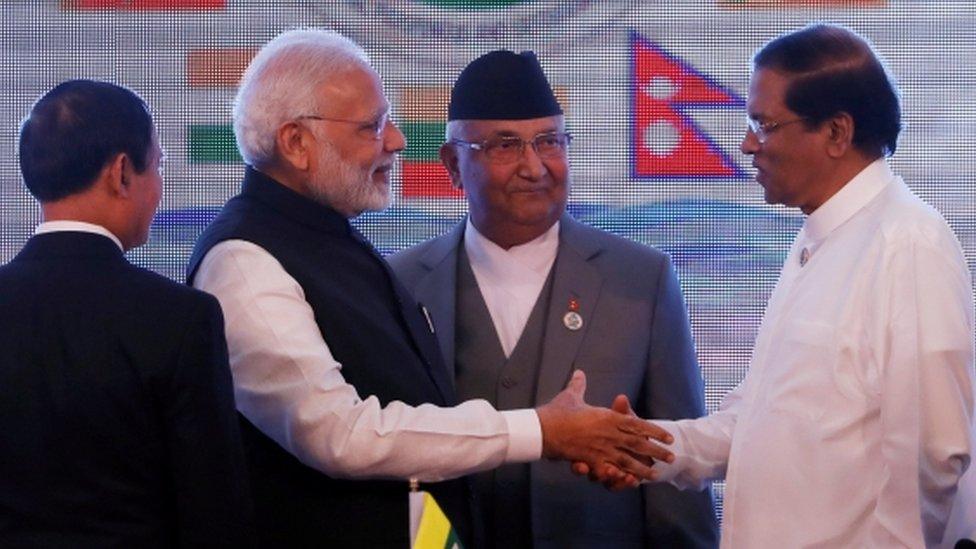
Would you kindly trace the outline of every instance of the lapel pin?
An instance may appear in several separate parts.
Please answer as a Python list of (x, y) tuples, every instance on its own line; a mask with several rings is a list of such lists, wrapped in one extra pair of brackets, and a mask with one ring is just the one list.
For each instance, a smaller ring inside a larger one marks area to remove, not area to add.
[(576, 331), (582, 328), (583, 324), (583, 319), (579, 312), (579, 303), (576, 297), (571, 297), (568, 304), (568, 310), (563, 317), (564, 326), (571, 331)]
[(810, 258), (810, 252), (808, 248), (804, 247), (801, 251), (799, 262), (801, 267), (805, 266)]

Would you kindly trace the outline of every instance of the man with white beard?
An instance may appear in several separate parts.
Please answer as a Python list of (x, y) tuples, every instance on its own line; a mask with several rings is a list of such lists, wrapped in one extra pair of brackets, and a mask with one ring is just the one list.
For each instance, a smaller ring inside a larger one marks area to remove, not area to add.
[(336, 33), (300, 29), (277, 36), (259, 52), (243, 76), (234, 110), (234, 131), (247, 167), (241, 193), (230, 200), (198, 241), (187, 271), (191, 285), (216, 295), (224, 311), (230, 361), (253, 488), (260, 546), (406, 547), (408, 542), (407, 479), (436, 483), (429, 487), (467, 546), (477, 546), (479, 538), (465, 475), (501, 465), (547, 458), (582, 461), (600, 470), (612, 464), (637, 477), (654, 478), (646, 458), (669, 461), (670, 453), (644, 438), (669, 439), (665, 431), (633, 417), (584, 404), (585, 377), (579, 372), (555, 399), (537, 408), (499, 412), (483, 399), (457, 404), (452, 383), (441, 358), (429, 318), (392, 274), (385, 261), (348, 221), (364, 211), (383, 209), (389, 201), (389, 170), (406, 140), (390, 119), (380, 79), (361, 48)]

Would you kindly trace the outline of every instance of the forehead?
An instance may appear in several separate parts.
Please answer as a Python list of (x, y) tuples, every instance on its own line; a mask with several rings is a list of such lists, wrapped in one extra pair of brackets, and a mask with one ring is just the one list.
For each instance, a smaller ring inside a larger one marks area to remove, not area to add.
[(562, 131), (564, 124), (563, 116), (553, 116), (522, 120), (468, 120), (465, 125), (469, 136), (486, 137), (498, 135), (509, 135), (530, 138), (540, 133), (555, 131)]
[(377, 111), (386, 110), (389, 106), (382, 87), (382, 82), (377, 72), (366, 65), (357, 65), (338, 72), (320, 86), (319, 95), (328, 112), (322, 114), (333, 116), (354, 117), (365, 114), (371, 114)]
[(750, 117), (759, 119), (769, 118), (793, 112), (785, 104), (786, 91), (791, 81), (789, 76), (781, 72), (768, 69), (758, 69), (751, 75), (747, 104), (747, 111)]

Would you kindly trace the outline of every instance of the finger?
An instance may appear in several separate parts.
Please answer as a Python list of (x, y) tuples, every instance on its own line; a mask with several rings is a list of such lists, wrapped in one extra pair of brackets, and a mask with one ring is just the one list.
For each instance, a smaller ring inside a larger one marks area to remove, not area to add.
[(654, 423), (635, 417), (627, 417), (618, 423), (618, 430), (627, 434), (640, 436), (653, 439), (670, 445), (674, 440), (672, 435), (668, 432)]
[(604, 483), (604, 486), (609, 490), (613, 492), (618, 492), (630, 489), (637, 488), (640, 484), (640, 480), (636, 477), (627, 473), (621, 480)]
[(628, 397), (626, 395), (620, 394), (614, 400), (611, 406), (611, 409), (616, 412), (626, 415), (635, 416), (635, 415), (630, 405)]
[(602, 466), (595, 468), (602, 472), (598, 477), (599, 481), (606, 483), (613, 482), (617, 482), (631, 475), (621, 469), (612, 463), (606, 462), (600, 465)]
[(619, 452), (615, 457), (613, 462), (617, 468), (638, 478), (652, 481), (656, 480), (658, 474), (656, 470), (641, 461), (634, 458), (626, 452)]
[(566, 388), (570, 393), (582, 400), (584, 396), (586, 388), (586, 378), (585, 374), (582, 370), (576, 369), (573, 373), (571, 378)]
[(654, 461), (664, 461), (668, 463), (673, 463), (674, 459), (674, 455), (671, 451), (657, 443), (640, 436), (626, 436), (620, 440), (617, 446), (618, 451), (626, 452), (636, 459), (638, 458), (648, 466), (652, 465)]
[(573, 462), (571, 465), (571, 471), (575, 474), (581, 476), (588, 476), (590, 472), (590, 467), (584, 462)]

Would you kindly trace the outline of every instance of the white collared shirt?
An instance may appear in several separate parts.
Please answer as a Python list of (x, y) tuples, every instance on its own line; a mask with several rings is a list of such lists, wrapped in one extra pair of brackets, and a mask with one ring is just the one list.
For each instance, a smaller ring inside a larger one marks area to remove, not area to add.
[(478, 232), (469, 218), (464, 233), (465, 250), (505, 355), (509, 357), (517, 344), (556, 258), (559, 242), (559, 225), (558, 221), (543, 234), (528, 242), (505, 250)]
[(361, 396), (342, 376), (340, 365), (331, 354), (300, 285), (265, 249), (244, 240), (227, 240), (213, 247), (204, 258), (193, 281), (195, 287), (217, 296), (223, 311), (237, 407), (255, 426), (307, 465), (337, 478), (369, 478), (416, 479), (427, 482), (449, 479), (511, 463), (532, 461), (541, 458), (543, 434), (535, 410), (496, 411), (486, 400), (472, 400), (447, 409), (430, 404), (413, 407), (396, 400), (383, 407), (374, 395)]
[(112, 240), (120, 249), (124, 251), (123, 245), (115, 235), (103, 226), (86, 222), (71, 220), (55, 220), (40, 223), (35, 229), (34, 234), (37, 235), (48, 233), (68, 231), (98, 234), (106, 237)]
[[(796, 238), (768, 304), (746, 378), (723, 402), (719, 411), (701, 419), (659, 423), (676, 436), (674, 465), (660, 464), (663, 478), (681, 487), (698, 486), (710, 479), (727, 478), (721, 545), (726, 548), (817, 547), (925, 547), (940, 543), (960, 476), (970, 459), (973, 406), (973, 308), (971, 279), (958, 240), (938, 213), (915, 196), (881, 159), (864, 170), (809, 216)], [(809, 257), (801, 267), (801, 254)]]

